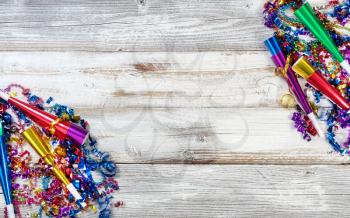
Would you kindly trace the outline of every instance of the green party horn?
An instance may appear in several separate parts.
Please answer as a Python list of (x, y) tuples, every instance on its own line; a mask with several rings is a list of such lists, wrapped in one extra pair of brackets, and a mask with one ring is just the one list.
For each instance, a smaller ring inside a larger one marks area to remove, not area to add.
[(312, 8), (308, 2), (305, 2), (300, 8), (295, 11), (295, 15), (313, 34), (324, 46), (340, 64), (344, 70), (345, 69), (349, 74), (350, 72), (350, 66), (349, 64), (344, 58), (338, 49), (331, 37), (329, 33), (315, 14)]

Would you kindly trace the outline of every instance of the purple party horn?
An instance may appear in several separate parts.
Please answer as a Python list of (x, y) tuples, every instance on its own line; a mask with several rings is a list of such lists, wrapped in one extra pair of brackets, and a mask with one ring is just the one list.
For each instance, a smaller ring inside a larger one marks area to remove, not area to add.
[[(297, 101), (300, 106), (304, 111), (313, 124), (318, 134), (321, 138), (324, 138), (324, 134), (317, 121), (317, 119), (308, 101), (307, 100), (305, 95), (295, 75), (295, 74), (290, 66), (289, 65), (286, 74), (286, 79), (290, 89), (293, 93)], [(270, 52), (272, 56), (271, 57), (272, 60), (276, 66), (284, 69), (286, 64), (286, 59), (281, 48), (277, 40), (278, 39), (274, 36), (264, 41), (266, 46)]]

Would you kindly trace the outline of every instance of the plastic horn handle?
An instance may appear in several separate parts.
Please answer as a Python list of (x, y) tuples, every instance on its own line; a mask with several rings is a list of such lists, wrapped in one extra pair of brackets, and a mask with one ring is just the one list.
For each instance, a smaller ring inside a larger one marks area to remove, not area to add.
[(6, 101), (9, 101), (7, 100), (11, 97), (5, 93), (0, 91), (0, 98), (1, 98)]
[(344, 60), (344, 61), (340, 63), (341, 67), (348, 73), (350, 74), (350, 66), (347, 60)]
[(7, 205), (6, 206), (6, 207), (8, 218), (15, 218), (14, 208), (13, 204), (9, 204)]
[(323, 137), (324, 139), (325, 135), (319, 124), (315, 115), (312, 111), (310, 114), (307, 114), (308, 117), (311, 121), (318, 134), (322, 139)]
[[(72, 183), (71, 183), (66, 186), (66, 187), (69, 191), (74, 197), (77, 200), (81, 200), (82, 198), (81, 196)], [(86, 204), (85, 202), (80, 202), (80, 204), (83, 208), (87, 205)]]
[(66, 186), (69, 191), (74, 197), (76, 200), (81, 200), (82, 198), (81, 196), (72, 183), (70, 183), (67, 185)]

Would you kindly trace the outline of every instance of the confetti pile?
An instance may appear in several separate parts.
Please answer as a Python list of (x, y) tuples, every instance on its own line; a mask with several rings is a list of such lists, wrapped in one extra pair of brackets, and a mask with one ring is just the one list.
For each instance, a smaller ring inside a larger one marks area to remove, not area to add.
[[(28, 144), (24, 139), (21, 132), (32, 126), (37, 126), (24, 113), (5, 101), (1, 100), (0, 105), (0, 114), (4, 131), (4, 140), (8, 147), (10, 177), (12, 181), (12, 199), (16, 213), (16, 217), (40, 217), (45, 215), (52, 217), (61, 217), (74, 216), (83, 211), (99, 212), (99, 217), (109, 217), (111, 206), (119, 207), (123, 202), (116, 202), (112, 204), (111, 195), (114, 191), (119, 189), (118, 183), (115, 178), (117, 171), (116, 165), (110, 158), (109, 154), (101, 151), (97, 148), (98, 142), (90, 135), (87, 141), (84, 145), (76, 145), (68, 140), (59, 140), (46, 129), (40, 128), (43, 139), (47, 141), (52, 147), (56, 165), (65, 173), (78, 192), (82, 195), (82, 199), (77, 201), (73, 197), (64, 187), (61, 182), (52, 172), (51, 167), (46, 164), (43, 158), (36, 158), (39, 160), (34, 160), (33, 152)], [(57, 116), (62, 120), (66, 121), (70, 121), (88, 130), (88, 123), (73, 112), (74, 110), (66, 106), (55, 103), (51, 97), (46, 101), (35, 95), (28, 89), (16, 84), (12, 84), (2, 91), (10, 95), (23, 100), (35, 107), (48, 112)], [(23, 205), (33, 206), (38, 205), (36, 211), (21, 215), (19, 206)], [(83, 208), (78, 202), (85, 202), (87, 205)]]
[[(346, 70), (342, 69), (339, 63), (319, 39), (295, 16), (295, 11), (307, 2), (300, 0), (268, 0), (264, 5), (263, 13), (265, 26), (274, 30), (275, 35), (280, 43), (284, 54), (289, 55), (291, 63), (295, 63), (300, 57), (305, 57), (322, 75), (328, 82), (336, 88), (347, 101), (349, 101), (350, 95), (350, 75)], [(350, 116), (347, 110), (343, 110), (326, 98), (323, 93), (315, 89), (307, 83), (304, 87), (304, 92), (308, 94), (311, 107), (319, 120), (324, 121), (327, 125), (327, 129), (326, 138), (333, 150), (341, 154), (346, 155), (350, 154), (349, 148), (350, 144), (350, 133), (348, 130), (350, 126)], [(314, 12), (331, 37), (346, 61), (350, 61), (350, 0), (345, 1), (329, 0), (327, 4), (322, 6), (313, 7)], [(297, 130), (302, 134), (304, 139), (310, 141), (315, 133), (309, 121), (300, 107), (296, 105), (297, 111), (293, 113), (292, 119)], [(347, 132), (347, 138), (341, 140), (336, 137), (337, 133)], [(289, 102), (284, 99), (283, 102)], [(280, 75), (277, 70), (276, 73)]]

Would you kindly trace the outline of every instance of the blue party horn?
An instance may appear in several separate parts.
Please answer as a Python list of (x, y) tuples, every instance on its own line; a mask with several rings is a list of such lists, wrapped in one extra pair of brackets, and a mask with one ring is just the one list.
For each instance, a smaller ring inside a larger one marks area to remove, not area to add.
[(12, 203), (11, 190), (11, 181), (9, 173), (10, 172), (8, 166), (8, 155), (7, 146), (4, 142), (3, 131), (2, 123), (0, 121), (0, 179), (4, 196), (5, 200), (8, 217), (9, 218), (15, 218), (14, 208)]

